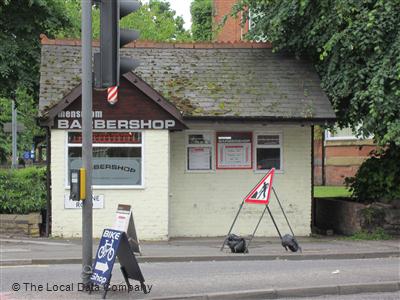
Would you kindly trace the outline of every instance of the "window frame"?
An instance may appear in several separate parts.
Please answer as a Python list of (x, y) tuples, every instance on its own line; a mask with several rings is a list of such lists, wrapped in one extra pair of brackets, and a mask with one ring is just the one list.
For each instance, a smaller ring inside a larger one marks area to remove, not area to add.
[[(211, 130), (186, 130), (185, 133), (185, 172), (190, 173), (211, 173), (215, 172), (215, 154), (214, 156), (215, 148), (215, 142), (214, 144), (215, 136), (215, 132)], [(189, 163), (188, 165), (189, 160), (188, 149), (190, 147), (198, 147), (205, 148), (210, 147), (211, 149), (211, 168), (202, 170), (201, 169), (195, 170), (193, 170), (189, 169)], [(189, 135), (193, 135), (196, 134), (207, 134), (210, 136), (211, 142), (210, 144), (190, 144), (189, 141)]]
[[(250, 130), (250, 131), (246, 130), (242, 131), (241, 130), (233, 131), (224, 131), (220, 130), (222, 131), (216, 131), (215, 136), (215, 145), (216, 169), (219, 170), (252, 170), (254, 167), (253, 160), (254, 162), (254, 132)], [(218, 166), (218, 138), (220, 134), (227, 134), (225, 135), (234, 134), (238, 134), (236, 133), (247, 134), (250, 136), (250, 156), (251, 154), (250, 160), (250, 164), (252, 164), (248, 167), (222, 167)]]
[[(92, 185), (93, 189), (103, 190), (116, 189), (145, 189), (145, 183), (144, 181), (145, 177), (145, 172), (144, 168), (145, 164), (144, 135), (144, 131), (138, 130), (93, 130), (93, 133), (100, 132), (108, 132), (112, 133), (127, 132), (137, 132), (141, 134), (141, 143), (136, 144), (122, 143), (93, 143), (92, 147), (113, 147), (124, 148), (122, 147), (130, 148), (134, 147), (137, 148), (141, 148), (141, 185)], [(68, 166), (68, 155), (70, 147), (82, 147), (82, 144), (73, 144), (68, 142), (69, 133), (76, 132), (82, 132), (79, 130), (67, 130), (65, 136), (65, 172), (65, 179), (64, 181), (65, 189), (70, 189), (69, 181)]]
[[(275, 170), (276, 173), (282, 173), (284, 172), (284, 168), (283, 147), (283, 136), (282, 132), (266, 131), (255, 131), (253, 136), (254, 144), (253, 156), (254, 158), (254, 168), (253, 168), (255, 173), (267, 173), (270, 169), (261, 170), (257, 169), (257, 150), (258, 148), (269, 149), (275, 149), (279, 148), (280, 150), (280, 168)], [(258, 145), (258, 136), (260, 136), (261, 135), (278, 135), (279, 137), (279, 145)]]

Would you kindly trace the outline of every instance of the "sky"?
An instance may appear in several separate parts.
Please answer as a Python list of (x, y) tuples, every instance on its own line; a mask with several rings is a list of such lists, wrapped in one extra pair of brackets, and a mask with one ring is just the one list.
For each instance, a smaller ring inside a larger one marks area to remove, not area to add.
[[(190, 29), (191, 25), (190, 5), (192, 1), (190, 0), (166, 0), (171, 4), (171, 8), (176, 11), (176, 15), (178, 16), (182, 16), (185, 22), (184, 26), (186, 30), (187, 29)], [(148, 0), (144, 0), (143, 2), (148, 2)]]
[(178, 16), (182, 16), (185, 22), (184, 26), (186, 30), (187, 29), (190, 29), (191, 25), (191, 19), (190, 8), (191, 0), (167, 0), (170, 2), (172, 9), (176, 11), (176, 13)]

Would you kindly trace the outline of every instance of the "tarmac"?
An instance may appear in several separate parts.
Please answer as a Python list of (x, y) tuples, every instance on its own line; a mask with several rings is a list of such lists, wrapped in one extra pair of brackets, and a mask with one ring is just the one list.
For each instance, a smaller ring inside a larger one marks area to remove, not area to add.
[[(299, 237), (298, 240), (303, 252), (294, 252), (287, 251), (282, 247), (278, 238), (255, 238), (249, 248), (249, 254), (233, 254), (227, 246), (220, 252), (224, 237), (214, 238), (176, 238), (166, 241), (140, 242), (141, 255), (137, 255), (138, 262), (166, 262), (215, 261), (257, 260), (310, 260), (355, 259), (400, 257), (400, 239), (369, 241), (365, 240), (357, 241), (340, 237), (333, 237), (320, 236), (316, 237)], [(25, 238), (6, 236), (2, 235), (0, 239), (0, 266), (33, 265), (66, 264), (81, 264), (82, 247), (80, 239), (34, 238)], [(203, 299), (266, 298), (273, 299), (293, 296), (293, 295), (306, 297), (331, 294), (338, 295), (357, 293), (382, 292), (396, 292), (400, 290), (400, 274), (399, 280), (392, 282), (383, 282), (359, 284), (352, 284), (340, 286), (305, 286), (301, 289), (269, 290), (260, 290), (242, 291), (238, 293), (220, 294), (184, 295), (189, 299)], [(94, 240), (93, 247), (94, 255), (98, 246), (98, 240)], [(168, 297), (164, 299), (174, 299)]]

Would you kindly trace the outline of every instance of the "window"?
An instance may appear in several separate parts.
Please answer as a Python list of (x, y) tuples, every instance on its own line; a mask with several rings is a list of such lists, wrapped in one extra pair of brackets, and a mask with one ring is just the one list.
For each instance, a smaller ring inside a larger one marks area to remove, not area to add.
[(358, 132), (362, 125), (360, 123), (359, 126), (358, 124), (353, 132), (353, 129), (348, 127), (343, 128), (339, 128), (337, 125), (331, 130), (325, 130), (325, 138), (327, 141), (344, 140), (356, 140), (373, 139), (373, 135), (365, 136), (361, 135), (357, 135)]
[[(102, 186), (142, 186), (142, 137), (140, 132), (93, 132), (93, 171), (92, 175), (93, 185)], [(68, 132), (68, 175), (71, 169), (78, 169), (82, 167), (82, 136), (80, 132)], [(66, 176), (66, 177), (69, 182), (69, 176)]]
[(252, 169), (252, 158), (251, 149), (252, 137), (252, 133), (248, 132), (218, 132), (217, 135), (217, 169)]
[(212, 170), (213, 166), (212, 158), (213, 148), (213, 136), (211, 133), (199, 132), (197, 133), (188, 133), (186, 136), (187, 160), (187, 170)]
[(255, 149), (256, 155), (256, 170), (268, 170), (274, 167), (277, 171), (282, 169), (282, 143), (280, 134), (256, 134), (256, 151)]
[(325, 132), (325, 136), (326, 140), (357, 140), (357, 138), (353, 133), (352, 129), (347, 127), (348, 128), (344, 128), (340, 129), (341, 128), (334, 128), (336, 129), (332, 131), (326, 130)]

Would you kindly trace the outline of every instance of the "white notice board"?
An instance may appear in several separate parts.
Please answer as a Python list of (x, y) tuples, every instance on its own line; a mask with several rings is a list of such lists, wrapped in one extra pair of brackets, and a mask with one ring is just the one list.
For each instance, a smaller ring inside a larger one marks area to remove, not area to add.
[(218, 168), (230, 168), (234, 169), (245, 168), (251, 168), (251, 143), (218, 143)]
[(208, 170), (212, 167), (210, 166), (211, 160), (211, 147), (191, 147), (189, 148), (188, 149), (188, 169), (191, 170)]
[[(74, 201), (70, 199), (70, 195), (69, 193), (64, 195), (64, 208), (67, 209), (77, 209), (82, 208), (83, 203), (81, 202), (83, 201)], [(98, 209), (100, 209), (104, 208), (104, 195), (93, 195), (92, 198), (93, 208)]]

